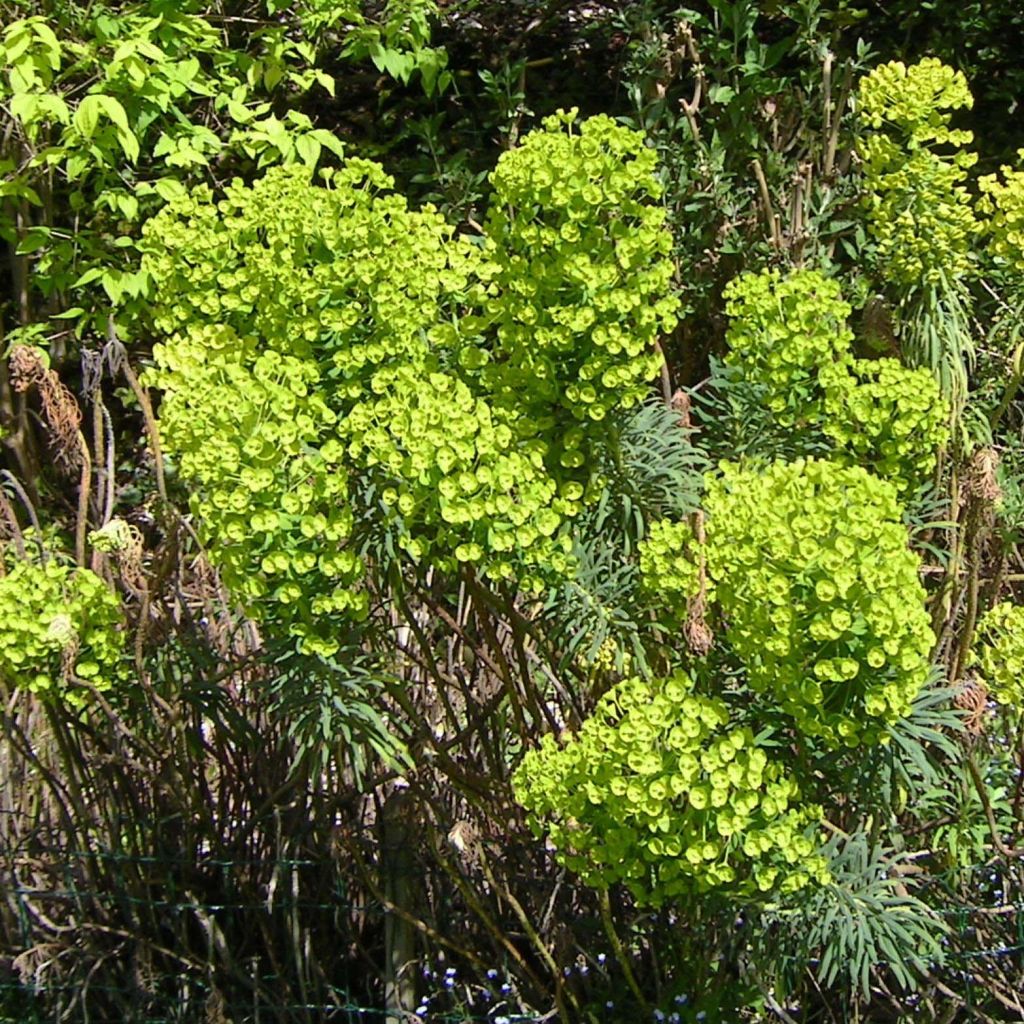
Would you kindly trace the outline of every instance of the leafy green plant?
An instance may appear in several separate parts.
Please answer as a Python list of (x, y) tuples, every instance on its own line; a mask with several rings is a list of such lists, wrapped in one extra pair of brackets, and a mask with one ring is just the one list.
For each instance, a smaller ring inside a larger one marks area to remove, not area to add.
[(763, 922), (769, 933), (780, 939), (770, 924), (776, 922), (784, 932), (786, 945), (799, 946), (801, 955), (816, 958), (814, 969), (822, 984), (833, 986), (842, 978), (844, 988), (866, 999), (870, 998), (873, 972), (882, 968), (902, 990), (915, 990), (946, 957), (942, 939), (950, 929), (920, 898), (908, 892), (901, 868), (908, 862), (904, 856), (871, 843), (868, 837), (860, 833), (851, 836), (835, 837), (825, 847), (830, 876), (824, 885), (810, 893), (800, 909), (771, 911)]
[[(224, 161), (240, 166), (250, 159), (261, 167), (283, 162), (317, 166), (324, 150), (340, 153), (340, 144), (332, 133), (316, 127), (298, 109), (278, 118), (269, 99), (279, 93), (303, 94), (317, 85), (333, 91), (333, 79), (313, 66), (317, 55), (310, 43), (289, 37), (284, 25), (266, 22), (249, 41), (254, 52), (231, 50), (211, 21), (186, 6), (151, 0), (137, 10), (115, 18), (101, 11), (80, 21), (78, 38), (58, 38), (41, 16), (17, 20), (6, 27), (0, 52), (0, 98), (9, 99), (6, 139), (0, 161), (4, 180), (0, 188), (0, 234), (32, 261), (31, 287), (46, 301), (74, 292), (79, 304), (61, 312), (65, 320), (83, 317), (102, 332), (110, 303), (140, 302), (147, 290), (147, 278), (133, 263), (139, 226), (167, 201), (181, 195), (186, 184), (215, 176)], [(74, 229), (62, 225), (59, 204), (77, 220)]]

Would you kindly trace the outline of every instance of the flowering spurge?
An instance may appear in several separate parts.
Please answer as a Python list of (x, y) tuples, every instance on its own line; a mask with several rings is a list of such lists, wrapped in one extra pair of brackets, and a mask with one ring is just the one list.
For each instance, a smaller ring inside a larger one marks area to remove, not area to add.
[(333, 651), (336, 617), (365, 615), (364, 563), (355, 553), (353, 494), (372, 505), (405, 556), (450, 570), (465, 562), (490, 579), (512, 580), (528, 591), (572, 568), (567, 522), (595, 489), (593, 448), (607, 436), (606, 416), (643, 398), (657, 369), (656, 334), (675, 325), (670, 236), (664, 227), (654, 157), (641, 136), (600, 117), (581, 122), (572, 113), (556, 115), (502, 158), (492, 177), (496, 197), (483, 240), (461, 239), (431, 206), (412, 212), (379, 165), (349, 159), (321, 186), (297, 168), (272, 170), (251, 186), (236, 181), (218, 195), (203, 187), (172, 202), (144, 228), (142, 271), (152, 280), (152, 323), (162, 335), (147, 382), (162, 390), (161, 423), (165, 446), (192, 492), (199, 527), (225, 582), (255, 617), (276, 622), (313, 653)]
[(913, 493), (934, 471), (937, 451), (949, 441), (949, 407), (932, 375), (924, 368), (907, 368), (893, 358), (861, 359), (853, 357), (853, 334), (846, 322), (852, 308), (842, 299), (839, 284), (816, 270), (798, 269), (784, 274), (776, 269), (742, 274), (726, 286), (726, 311), (731, 320), (727, 335), (730, 351), (725, 360), (739, 369), (743, 379), (764, 389), (765, 401), (781, 425), (819, 430), (836, 445), (835, 459), (846, 464), (867, 466), (893, 483), (902, 494)]
[(352, 514), (348, 501), (348, 473), (343, 461), (344, 449), (337, 437), (337, 415), (316, 392), (321, 374), (314, 362), (259, 345), (256, 338), (239, 336), (231, 326), (194, 326), (153, 348), (156, 368), (146, 375), (147, 382), (162, 389), (161, 429), (165, 444), (192, 489), (191, 503), (199, 528), (226, 585), (255, 615), (273, 615), (304, 642), (307, 650), (329, 653), (332, 641), (315, 623), (339, 613), (360, 614), (365, 608), (365, 597), (355, 585), (362, 568), (360, 560), (341, 545), (351, 531)]
[(824, 368), (849, 360), (854, 335), (846, 323), (852, 308), (842, 297), (839, 284), (818, 271), (802, 269), (783, 274), (779, 269), (744, 273), (729, 282), (724, 291), (725, 310), (730, 320), (726, 338), (730, 349), (725, 362), (740, 369), (744, 379), (765, 388), (767, 405), (781, 425), (789, 427), (820, 423), (825, 414), (825, 394), (819, 375)]
[(335, 617), (365, 614), (361, 559), (345, 546), (354, 522), (349, 497), (353, 457), (340, 430), (357, 401), (386, 392), (397, 368), (423, 365), (430, 355), (430, 330), (444, 321), (451, 295), (465, 292), (472, 253), (433, 210), (410, 211), (377, 164), (351, 159), (321, 188), (301, 169), (271, 170), (251, 187), (235, 181), (219, 197), (203, 187), (174, 202), (144, 227), (143, 268), (154, 282), (153, 322), (167, 339), (154, 347), (155, 368), (146, 381), (162, 390), (161, 427), (167, 447), (191, 487), (200, 529), (226, 584), (256, 617), (274, 619), (310, 652), (330, 653), (336, 645)]
[(62, 564), (52, 558), (45, 563), (18, 561), (0, 580), (0, 679), (6, 686), (25, 690), (81, 708), (89, 702), (89, 686), (99, 691), (110, 690), (126, 678), (121, 607), (118, 597), (91, 571)]
[[(979, 211), (987, 218), (986, 227), (991, 237), (988, 247), (989, 252), (1007, 268), (1013, 276), (1017, 287), (1024, 291), (1024, 170), (1003, 166), (1001, 170), (1002, 180), (995, 174), (982, 177), (979, 181), (981, 196), (978, 202)], [(1024, 163), (1024, 150), (1019, 150), (1018, 156)]]
[(1024, 607), (1003, 601), (985, 614), (979, 622), (971, 662), (983, 679), (991, 695), (999, 704), (1019, 711), (1024, 705)]
[(950, 442), (949, 403), (942, 397), (939, 385), (930, 371), (922, 367), (908, 368), (892, 357), (875, 359), (852, 359), (824, 370), (821, 377), (825, 393), (825, 415), (821, 424), (823, 432), (837, 444), (836, 458), (844, 464), (869, 467), (873, 473), (890, 481), (901, 495), (911, 494), (931, 477), (936, 465), (938, 450)]
[[(883, 740), (889, 725), (905, 715), (927, 678), (933, 637), (918, 574), (919, 560), (909, 549), (895, 487), (861, 469), (819, 460), (798, 460), (758, 470), (724, 462), (708, 484), (705, 502), (705, 566), (725, 627), (725, 640), (744, 666), (747, 682), (756, 692), (769, 694), (800, 732), (836, 746)], [(696, 540), (682, 536), (682, 573), (678, 568), (679, 551), (665, 551), (663, 540), (673, 535), (661, 529), (645, 542), (642, 553), (646, 588), (653, 592), (693, 589), (695, 576), (689, 566), (698, 554)]]
[(562, 743), (549, 734), (524, 758), (513, 778), (517, 800), (527, 808), (536, 834), (547, 833), (561, 863), (579, 874), (585, 883), (600, 889), (622, 881), (640, 904), (659, 905), (674, 897), (716, 890), (746, 899), (770, 892), (786, 893), (829, 878), (824, 858), (816, 852), (820, 807), (800, 804), (798, 786), (786, 770), (757, 745), (750, 728), (729, 727), (730, 717), (724, 702), (695, 693), (692, 678), (681, 671), (664, 680), (627, 679), (606, 693), (577, 733)]
[(955, 280), (970, 271), (972, 240), (977, 228), (970, 196), (964, 183), (977, 155), (963, 148), (973, 140), (972, 132), (949, 128), (953, 112), (974, 105), (965, 76), (931, 57), (912, 65), (897, 61), (881, 65), (861, 79), (857, 94), (857, 118), (862, 132), (856, 147), (863, 169), (867, 226), (878, 247), (878, 267), (892, 284), (914, 287), (942, 279)]
[(395, 371), (395, 382), (380, 397), (358, 403), (339, 428), (339, 436), (347, 442), (347, 453), (368, 476), (379, 481), (381, 497), (399, 527), (399, 543), (416, 561), (427, 556), (441, 569), (451, 571), (461, 562), (478, 564), (489, 579), (516, 579), (525, 590), (539, 589), (545, 576), (566, 574), (570, 566), (571, 540), (562, 527), (566, 519), (577, 512), (584, 488), (570, 480), (559, 485), (544, 467), (545, 444), (539, 440), (518, 440), (514, 416), (473, 395), (465, 383), (445, 373), (417, 374), (411, 367)]
[(586, 438), (612, 411), (630, 408), (645, 398), (661, 363), (654, 342), (676, 325), (679, 301), (672, 291), (671, 235), (666, 227), (655, 150), (646, 147), (642, 133), (624, 128), (604, 114), (581, 121), (575, 110), (550, 116), (514, 150), (502, 155), (490, 179), (495, 192), (486, 223), (491, 264), (484, 314), (494, 332), (491, 364), (485, 370), (485, 379), (496, 400), (525, 410), (540, 432), (562, 427), (555, 437), (558, 463), (567, 470), (586, 468)]

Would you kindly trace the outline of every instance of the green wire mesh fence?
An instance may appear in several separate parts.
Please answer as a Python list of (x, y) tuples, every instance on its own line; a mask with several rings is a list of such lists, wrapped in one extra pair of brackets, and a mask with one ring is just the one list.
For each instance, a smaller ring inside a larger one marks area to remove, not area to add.
[[(366, 1024), (388, 1019), (381, 994), (382, 944), (387, 914), (382, 904), (350, 890), (348, 882), (331, 858), (225, 856), (198, 850), (179, 856), (104, 849), (71, 849), (35, 832), (30, 843), (0, 842), (0, 1024), (39, 1024), (62, 1021), (108, 1024)], [(416, 979), (431, 1022), (515, 1021), (521, 1024), (538, 1018), (519, 1013), (498, 982), (490, 998), (440, 968)]]
[[(196, 850), (189, 856), (169, 856), (108, 849), (69, 849), (53, 841), (40, 844), (37, 836), (29, 849), (0, 842), (0, 1024), (319, 1024), (373, 1024), (387, 1020), (381, 985), (382, 944), (388, 915), (385, 906), (351, 885), (328, 859), (247, 857)], [(1006, 1020), (1016, 1020), (1011, 1006), (1024, 978), (1024, 901), (1009, 897), (1024, 892), (1014, 866), (989, 864), (961, 874), (954, 884), (933, 880), (928, 902), (949, 922), (948, 955), (940, 975), (971, 1007), (991, 1004), (994, 990), (1007, 992)], [(422, 1011), (408, 1021), (522, 1024), (543, 1019), (518, 1012), (507, 978), (496, 969), (485, 979), (462, 980), (443, 960), (416, 976)], [(600, 1013), (609, 1024), (622, 1024), (610, 1009)]]

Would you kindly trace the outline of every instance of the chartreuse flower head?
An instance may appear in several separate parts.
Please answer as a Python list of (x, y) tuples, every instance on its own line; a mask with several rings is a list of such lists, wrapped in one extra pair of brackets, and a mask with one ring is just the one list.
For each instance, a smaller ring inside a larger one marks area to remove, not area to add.
[(183, 324), (230, 327), (241, 337), (257, 339), (258, 349), (314, 360), (329, 379), (332, 399), (359, 398), (376, 369), (422, 359), (430, 349), (429, 331), (445, 320), (452, 296), (461, 296), (477, 262), (474, 250), (430, 207), (410, 212), (404, 198), (391, 192), (392, 180), (371, 161), (349, 159), (323, 187), (312, 184), (309, 171), (294, 167), (272, 169), (250, 186), (236, 181), (218, 197), (201, 187), (169, 205), (143, 228), (143, 268), (154, 280), (153, 318), (157, 329), (173, 337)]
[(846, 322), (852, 308), (842, 297), (839, 284), (818, 271), (803, 269), (784, 274), (776, 269), (742, 274), (728, 284), (724, 292), (730, 324), (726, 335), (730, 349), (726, 362), (741, 368), (744, 378), (767, 388), (768, 406), (783, 427), (819, 423), (824, 413), (825, 396), (818, 375), (822, 368), (849, 360), (853, 334)]
[(932, 57), (910, 66), (895, 61), (877, 67), (860, 81), (857, 97), (857, 117), (863, 132), (856, 148), (862, 162), (865, 191), (864, 205), (869, 230), (878, 245), (878, 266), (894, 284), (909, 286), (961, 277), (970, 270), (972, 240), (977, 228), (969, 194), (963, 183), (977, 155), (963, 148), (972, 142), (972, 133), (949, 127), (953, 111), (973, 106), (965, 76)]
[(384, 387), (384, 375), (378, 375), (380, 397), (358, 404), (339, 426), (339, 434), (347, 443), (348, 455), (378, 481), (382, 500), (399, 526), (400, 544), (416, 560), (427, 558), (442, 568), (453, 568), (459, 563), (477, 564), (491, 579), (517, 579), (525, 589), (538, 589), (544, 576), (564, 576), (570, 568), (571, 539), (564, 528), (566, 520), (579, 510), (579, 495), (570, 484), (560, 487), (545, 469), (543, 442), (519, 439), (514, 418), (473, 395), (466, 383), (441, 372), (422, 373), (409, 367), (396, 371)]
[(825, 393), (825, 417), (822, 424), (823, 431), (838, 445), (838, 460), (850, 465), (869, 466), (873, 472), (892, 482), (901, 495), (912, 493), (929, 479), (935, 468), (938, 450), (948, 444), (950, 437), (949, 402), (943, 396), (934, 375), (926, 368), (907, 368), (891, 357), (876, 360), (856, 359), (822, 374)]
[(343, 463), (344, 448), (337, 437), (338, 418), (318, 392), (321, 375), (315, 362), (261, 347), (253, 337), (241, 338), (228, 326), (193, 326), (153, 349), (156, 366), (146, 381), (162, 389), (161, 428), (165, 444), (178, 460), (181, 474), (193, 487), (192, 503), (202, 535), (225, 583), (256, 617), (274, 619), (302, 640), (307, 650), (330, 652), (332, 619), (339, 614), (363, 614), (366, 596), (355, 586), (362, 569), (360, 559), (342, 545), (351, 530), (352, 514), (347, 501), (348, 475)]
[[(1014, 279), (1015, 286), (1024, 292), (1024, 170), (1005, 166), (1001, 168), (1002, 180), (996, 175), (983, 176), (979, 181), (981, 196), (978, 202), (978, 209), (987, 219), (986, 227), (991, 236), (989, 251), (1007, 268)], [(1024, 150), (1020, 150), (1018, 156), (1024, 162)]]
[(949, 405), (928, 370), (907, 368), (894, 359), (855, 359), (852, 350), (853, 335), (846, 322), (851, 307), (842, 299), (838, 283), (813, 270), (799, 269), (784, 274), (776, 270), (742, 274), (725, 288), (726, 310), (731, 319), (727, 337), (731, 348), (726, 361), (737, 368), (744, 379), (763, 388), (766, 402), (782, 425), (819, 430), (837, 446), (837, 461), (865, 466), (894, 483), (901, 493), (914, 492), (934, 470), (937, 450), (949, 441)]
[(776, 463), (761, 473), (725, 463), (720, 476), (710, 482), (706, 499), (707, 565), (726, 624), (729, 643), (746, 667), (750, 686), (770, 693), (804, 733), (847, 745), (880, 739), (889, 724), (908, 714), (912, 702), (927, 679), (933, 637), (918, 574), (919, 560), (909, 549), (894, 486), (857, 467), (844, 468), (823, 460), (798, 460), (792, 463)]
[(45, 563), (19, 561), (0, 580), (0, 679), (8, 686), (31, 691), (47, 699), (60, 701), (77, 708), (87, 705), (90, 698), (88, 686), (102, 692), (114, 688), (128, 679), (123, 640), (123, 618), (119, 598), (91, 571), (62, 564), (52, 558)]
[(740, 899), (793, 891), (813, 882), (825, 883), (829, 876), (824, 858), (817, 852), (821, 808), (800, 803), (797, 783), (757, 745), (750, 728), (729, 727), (729, 715), (723, 702), (696, 694), (690, 677), (680, 671), (667, 680), (627, 679), (605, 694), (577, 734), (561, 744), (547, 734), (538, 749), (527, 753), (513, 777), (516, 797), (529, 811), (536, 832), (546, 831), (560, 861), (597, 889), (622, 881), (639, 903), (656, 905), (695, 893), (719, 891)]
[(1024, 708), (1024, 607), (1004, 601), (990, 610), (979, 622), (972, 658), (992, 697), (1000, 704), (1018, 711)]
[(496, 332), (493, 363), (483, 371), (497, 402), (522, 409), (542, 432), (562, 423), (550, 455), (554, 465), (575, 474), (586, 473), (586, 439), (615, 410), (630, 408), (645, 397), (661, 363), (654, 346), (658, 335), (675, 327), (679, 302), (672, 289), (671, 235), (666, 227), (654, 151), (645, 146), (643, 136), (602, 115), (579, 121), (575, 111), (550, 116), (515, 149), (503, 154), (491, 178), (494, 194), (486, 224), (492, 276), (483, 312)]
[[(685, 620), (688, 601), (697, 595), (700, 589), (699, 552), (690, 523), (661, 520), (650, 523), (647, 535), (639, 544), (639, 562), (644, 588), (656, 606), (666, 610), (679, 621)], [(714, 595), (711, 590), (705, 595), (709, 599)]]
[(901, 61), (893, 61), (876, 67), (860, 81), (857, 94), (858, 119), (868, 128), (892, 130), (907, 140), (918, 144), (947, 143), (956, 146), (968, 144), (974, 139), (970, 132), (951, 129), (952, 112), (973, 107), (973, 100), (965, 75), (934, 58), (927, 57), (910, 66)]
[[(758, 471), (724, 463), (707, 488), (705, 565), (725, 624), (727, 642), (744, 666), (751, 688), (769, 694), (803, 733), (834, 745), (877, 741), (885, 736), (888, 725), (905, 716), (928, 676), (930, 651), (934, 642), (915, 556), (909, 549), (894, 486), (857, 467), (843, 467), (823, 460), (799, 460)], [(693, 590), (692, 546), (680, 553), (679, 591), (688, 593)], [(653, 560), (649, 541), (646, 564), (665, 574), (673, 563)], [(653, 585), (666, 585), (656, 576)]]

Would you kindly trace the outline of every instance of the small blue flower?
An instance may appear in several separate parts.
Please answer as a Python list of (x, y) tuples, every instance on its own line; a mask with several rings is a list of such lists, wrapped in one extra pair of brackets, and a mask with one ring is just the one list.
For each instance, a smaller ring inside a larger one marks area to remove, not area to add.
[(669, 1024), (680, 1024), (681, 1018), (679, 1012), (674, 1012), (668, 1017)]
[(456, 968), (452, 967), (447, 968), (445, 973), (447, 977), (454, 977), (456, 974)]
[(426, 1004), (422, 1004), (417, 1008), (416, 1013), (421, 1016), (425, 1016), (427, 1013), (429, 1008)]
[(665, 1022), (665, 1016), (664, 1012), (659, 1009), (655, 1009), (653, 1015), (655, 1020), (659, 1022)]
[(676, 1004), (681, 1006), (685, 1005), (688, 1001), (688, 995), (684, 994), (676, 995), (675, 1000), (674, 1000)]
[(487, 970), (486, 974), (487, 978), (492, 980), (496, 979), (498, 975), (498, 971), (492, 968)]
[(483, 988), (480, 992), (480, 996), (482, 1000), (486, 1001), (490, 1001), (492, 997), (491, 991), (487, 988)]
[(699, 1022), (704, 1021), (707, 1017), (707, 1013), (704, 1011), (699, 1011), (696, 1015), (696, 1020)]
[(444, 978), (444, 984), (446, 988), (450, 989), (454, 987), (455, 981), (451, 976)]
[(571, 967), (567, 966), (563, 968), (563, 974), (564, 978), (569, 976), (571, 972)]
[(614, 1009), (614, 1003), (612, 1000), (608, 1000), (605, 1005), (607, 1009)]
[(501, 989), (502, 994), (509, 994), (511, 991), (511, 985), (507, 982), (502, 984)]
[(597, 956), (598, 963), (603, 965), (606, 961), (607, 958), (605, 953), (599, 953)]

